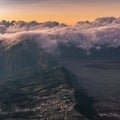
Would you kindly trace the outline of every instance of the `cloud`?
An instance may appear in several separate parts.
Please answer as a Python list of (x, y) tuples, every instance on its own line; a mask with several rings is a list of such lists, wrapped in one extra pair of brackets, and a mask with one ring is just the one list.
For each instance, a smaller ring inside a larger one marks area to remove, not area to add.
[(2, 33), (2, 34), (6, 32), (6, 28), (7, 29), (5, 25), (0, 25), (0, 33)]
[(104, 18), (101, 18), (97, 19), (93, 22), (80, 22), (78, 23), (74, 26), (69, 26), (62, 24), (56, 23), (58, 22), (53, 22), (39, 23), (35, 21), (29, 22), (28, 23), (23, 21), (15, 22), (9, 22), (10, 25), (6, 26), (7, 25), (2, 23), (0, 26), (0, 36), (0, 41), (2, 41), (4, 46), (9, 47), (19, 43), (20, 42), (26, 40), (33, 40), (37, 42), (41, 48), (47, 51), (48, 52), (56, 52), (59, 48), (58, 46), (62, 44), (67, 47), (71, 45), (77, 48), (81, 48), (87, 51), (91, 49), (91, 48), (95, 48), (98, 50), (99, 50), (104, 46), (109, 48), (110, 47), (116, 47), (120, 46), (120, 20), (119, 18), (108, 17)]

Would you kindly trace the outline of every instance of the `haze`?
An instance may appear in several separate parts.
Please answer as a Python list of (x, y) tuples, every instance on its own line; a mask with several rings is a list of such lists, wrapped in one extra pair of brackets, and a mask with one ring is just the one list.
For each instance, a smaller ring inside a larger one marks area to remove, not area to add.
[(118, 0), (0, 0), (0, 20), (6, 19), (7, 20), (23, 20), (28, 21), (35, 20), (40, 22), (47, 21), (54, 21), (63, 22), (69, 24), (73, 24), (78, 21), (85, 20), (93, 20), (98, 17), (108, 16), (112, 16), (119, 17), (119, 15), (120, 7), (119, 9), (120, 1)]

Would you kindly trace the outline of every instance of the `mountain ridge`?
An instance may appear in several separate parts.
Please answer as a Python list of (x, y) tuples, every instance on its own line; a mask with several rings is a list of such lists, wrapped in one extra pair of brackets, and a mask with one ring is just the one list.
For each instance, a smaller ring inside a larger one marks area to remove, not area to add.
[[(4, 120), (13, 119), (23, 119), (27, 120), (38, 119), (43, 119), (43, 120), (47, 119), (51, 120), (56, 119), (75, 119), (73, 120), (84, 119), (84, 120), (93, 119), (96, 115), (99, 119), (99, 117), (96, 112), (95, 114), (93, 108), (93, 103), (88, 104), (88, 107), (90, 104), (90, 109), (93, 114), (93, 115), (89, 114), (89, 111), (85, 112), (86, 113), (83, 112), (84, 115), (81, 114), (79, 109), (78, 112), (75, 108), (75, 104), (78, 108), (82, 106), (86, 111), (86, 107), (83, 106), (85, 105), (79, 104), (77, 106), (74, 93), (77, 89), (75, 88), (77, 84), (76, 78), (67, 70), (56, 62), (51, 55), (45, 52), (41, 49), (38, 46), (35, 41), (21, 41), (21, 42), (12, 46), (8, 49), (5, 49), (1, 54), (0, 58), (1, 68), (4, 68), (3, 70), (1, 69), (0, 76), (2, 76), (0, 82), (0, 114), (0, 118)], [(85, 100), (87, 96), (82, 93), (84, 98)], [(91, 100), (92, 99), (88, 97), (87, 101)], [(82, 96), (81, 99), (82, 100)]]

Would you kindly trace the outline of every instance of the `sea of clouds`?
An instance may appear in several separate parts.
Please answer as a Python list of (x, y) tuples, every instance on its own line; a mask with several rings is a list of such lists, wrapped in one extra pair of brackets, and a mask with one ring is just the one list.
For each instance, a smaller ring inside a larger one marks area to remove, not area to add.
[(0, 43), (4, 44), (2, 45), (10, 46), (16, 44), (21, 41), (26, 40), (33, 40), (37, 42), (40, 46), (42, 48), (49, 51), (53, 51), (56, 50), (59, 44), (63, 44), (65, 46), (74, 45), (74, 47), (79, 48), (86, 49), (84, 50), (89, 50), (92, 48), (99, 50), (101, 49), (101, 46), (112, 47), (119, 47), (120, 45), (120, 18), (109, 17), (106, 17), (102, 18), (98, 18), (94, 21), (93, 22), (85, 21), (76, 23), (75, 25), (71, 25), (61, 24), (57, 22), (51, 22), (39, 23), (35, 21), (30, 22), (18, 21), (19, 22), (13, 21), (9, 22), (4, 20), (0, 22)]

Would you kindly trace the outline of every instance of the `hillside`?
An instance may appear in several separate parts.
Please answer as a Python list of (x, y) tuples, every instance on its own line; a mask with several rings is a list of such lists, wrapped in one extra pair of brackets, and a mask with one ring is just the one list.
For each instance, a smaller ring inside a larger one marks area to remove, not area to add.
[[(60, 65), (56, 63), (54, 59), (47, 53), (40, 49), (34, 41), (29, 41), (25, 40), (17, 43), (6, 48), (1, 45), (2, 51), (0, 54), (0, 110), (0, 119), (4, 120), (11, 120), (9, 119), (16, 120), (34, 120), (32, 119), (39, 120), (37, 119), (44, 120), (56, 120), (60, 119), (61, 120), (65, 119), (74, 120), (88, 120), (87, 118), (93, 119), (98, 116), (93, 107), (93, 103), (91, 99), (84, 94), (81, 88), (81, 92), (78, 92), (77, 84), (77, 80), (75, 76), (70, 72)], [(77, 96), (81, 95), (81, 104)], [(83, 113), (81, 115), (80, 111), (82, 112), (83, 109)]]

